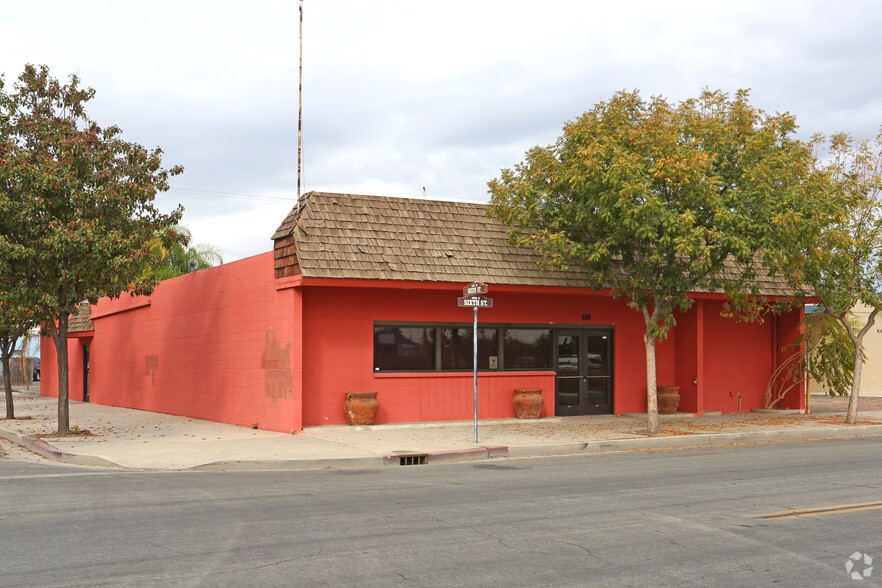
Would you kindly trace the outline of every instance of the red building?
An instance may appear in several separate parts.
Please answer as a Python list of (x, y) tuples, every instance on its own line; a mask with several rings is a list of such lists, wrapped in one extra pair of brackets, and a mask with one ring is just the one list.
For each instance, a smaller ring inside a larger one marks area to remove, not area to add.
[[(533, 252), (508, 246), (505, 226), (486, 216), (487, 205), (399, 198), (311, 193), (305, 195), (273, 235), (274, 251), (162, 282), (151, 297), (104, 299), (91, 306), (91, 317), (78, 317), (70, 337), (70, 398), (287, 432), (314, 425), (346, 423), (343, 407), (346, 391), (378, 390), (377, 423), (471, 419), (473, 414), (472, 309), (456, 306), (464, 285), (477, 281), (488, 283), (494, 306), (479, 311), (479, 419), (514, 417), (512, 399), (514, 387), (543, 388), (544, 415), (616, 414), (647, 411), (643, 317), (623, 302), (587, 288), (581, 270), (551, 271), (541, 269)], [(680, 411), (698, 413), (711, 410), (729, 412), (763, 406), (767, 384), (775, 368), (794, 351), (803, 313), (801, 309), (756, 323), (740, 323), (721, 317), (724, 300), (720, 294), (695, 291), (692, 309), (677, 315), (677, 325), (657, 349), (658, 384), (680, 386)], [(51, 339), (43, 339), (42, 395), (57, 395), (57, 367)], [(781, 407), (805, 408), (802, 386), (790, 390)], [(781, 283), (768, 278), (760, 285), (768, 298), (787, 295)]]

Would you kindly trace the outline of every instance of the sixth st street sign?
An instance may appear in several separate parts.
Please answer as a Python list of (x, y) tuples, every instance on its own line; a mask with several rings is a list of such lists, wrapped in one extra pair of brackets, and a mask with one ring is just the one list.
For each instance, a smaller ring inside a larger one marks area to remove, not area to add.
[(474, 295), (470, 296), (458, 297), (458, 307), (483, 308), (493, 308), (493, 300), (490, 298), (478, 295)]

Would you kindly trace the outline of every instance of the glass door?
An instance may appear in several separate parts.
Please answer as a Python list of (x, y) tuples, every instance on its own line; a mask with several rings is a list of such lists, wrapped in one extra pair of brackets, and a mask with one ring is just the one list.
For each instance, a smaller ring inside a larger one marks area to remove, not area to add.
[(612, 371), (611, 366), (612, 332), (607, 330), (569, 329), (555, 331), (556, 407), (555, 415), (563, 416), (598, 414), (608, 414), (612, 412)]

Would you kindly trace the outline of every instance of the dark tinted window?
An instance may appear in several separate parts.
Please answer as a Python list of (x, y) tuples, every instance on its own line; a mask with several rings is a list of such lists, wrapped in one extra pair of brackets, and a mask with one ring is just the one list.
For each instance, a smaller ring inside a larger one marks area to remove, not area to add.
[(551, 329), (505, 329), (504, 342), (504, 370), (530, 369), (546, 369), (551, 367)]
[(420, 327), (402, 327), (374, 326), (374, 370), (398, 370), (411, 371), (430, 370), (434, 369), (435, 347), (435, 329)]
[[(474, 366), (473, 345), (473, 328), (443, 328), (440, 330), (441, 336), (441, 370), (472, 370)], [(478, 328), (478, 370), (497, 369), (495, 358), (498, 356), (498, 329), (486, 329)]]

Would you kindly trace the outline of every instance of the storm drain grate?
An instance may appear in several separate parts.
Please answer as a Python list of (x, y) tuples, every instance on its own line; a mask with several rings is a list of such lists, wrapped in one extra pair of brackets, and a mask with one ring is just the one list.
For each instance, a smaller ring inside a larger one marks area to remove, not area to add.
[(399, 465), (403, 466), (410, 465), (425, 465), (426, 463), (427, 455), (423, 454), (424, 455), (408, 455), (399, 457)]

